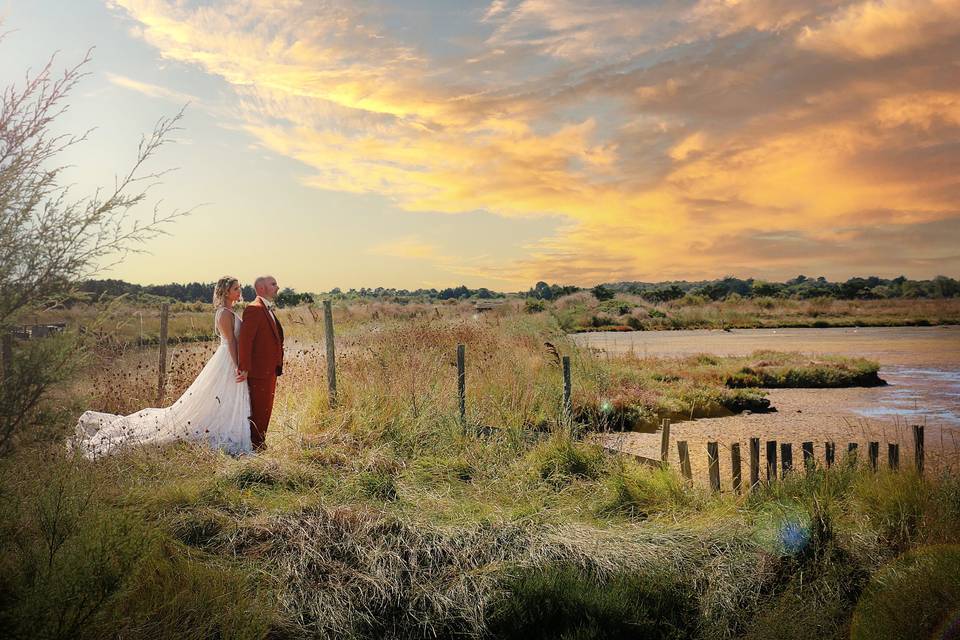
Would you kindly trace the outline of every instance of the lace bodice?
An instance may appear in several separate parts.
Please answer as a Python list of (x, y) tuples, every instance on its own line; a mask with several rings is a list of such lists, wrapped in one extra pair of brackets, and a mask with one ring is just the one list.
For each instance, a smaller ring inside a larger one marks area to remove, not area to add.
[(220, 315), (223, 313), (230, 313), (234, 319), (234, 336), (235, 340), (239, 336), (239, 332), (241, 324), (241, 320), (239, 316), (231, 310), (224, 307), (220, 307), (216, 310), (214, 324), (216, 334), (220, 337), (221, 344), (226, 344), (226, 338), (221, 334), (219, 324)]

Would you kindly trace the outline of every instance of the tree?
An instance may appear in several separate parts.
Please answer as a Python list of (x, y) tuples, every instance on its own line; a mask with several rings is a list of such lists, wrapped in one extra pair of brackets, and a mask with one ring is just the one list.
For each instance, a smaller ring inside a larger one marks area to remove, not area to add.
[(676, 284), (672, 284), (668, 286), (645, 290), (640, 293), (641, 297), (648, 301), (656, 303), (665, 302), (678, 299), (683, 297), (685, 292)]
[[(57, 161), (65, 150), (84, 141), (90, 131), (77, 135), (53, 135), (52, 124), (66, 109), (66, 98), (86, 74), (82, 70), (90, 59), (89, 55), (59, 76), (53, 74), (54, 57), (34, 76), (27, 74), (22, 85), (6, 86), (0, 99), (0, 336), (7, 336), (22, 315), (71, 295), (77, 283), (103, 269), (105, 260), (121, 261), (127, 253), (142, 251), (142, 243), (165, 232), (164, 226), (186, 212), (162, 215), (155, 206), (150, 222), (141, 223), (132, 218), (133, 208), (145, 202), (148, 190), (165, 172), (147, 173), (145, 163), (168, 141), (184, 111), (159, 121), (151, 134), (141, 139), (132, 167), (108, 189), (99, 189), (89, 196), (75, 201), (60, 177), (65, 167)], [(36, 425), (42, 417), (41, 404), (51, 386), (68, 375), (83, 354), (79, 346), (41, 340), (18, 345), (2, 368), (4, 378), (0, 387), (0, 454), (10, 449), (17, 435)]]
[(600, 284), (590, 290), (598, 301), (603, 301), (612, 299), (615, 295), (615, 292), (604, 285)]
[(751, 295), (759, 297), (767, 296), (771, 297), (776, 296), (784, 289), (784, 285), (779, 283), (773, 283), (760, 280), (761, 281), (754, 281), (751, 286)]
[(553, 297), (553, 293), (549, 285), (543, 281), (538, 281), (534, 287), (533, 292), (533, 297), (540, 299), (551, 300)]

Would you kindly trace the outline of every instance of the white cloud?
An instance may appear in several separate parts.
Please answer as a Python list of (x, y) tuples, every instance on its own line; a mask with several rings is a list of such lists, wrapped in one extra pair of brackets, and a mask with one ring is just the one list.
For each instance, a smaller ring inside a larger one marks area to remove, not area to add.
[(111, 84), (126, 89), (151, 97), (181, 103), (195, 103), (199, 102), (198, 98), (192, 95), (134, 79), (118, 74), (107, 72), (106, 77)]

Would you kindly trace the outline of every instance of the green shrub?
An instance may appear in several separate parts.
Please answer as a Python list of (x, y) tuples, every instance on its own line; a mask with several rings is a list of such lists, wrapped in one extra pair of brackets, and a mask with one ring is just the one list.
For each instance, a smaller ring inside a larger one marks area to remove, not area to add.
[(854, 613), (850, 636), (851, 640), (871, 640), (881, 638), (956, 638), (960, 627), (960, 546), (948, 545), (917, 548), (885, 566), (874, 574)]
[[(80, 340), (72, 334), (60, 334), (41, 339), (31, 340), (15, 343), (10, 363), (3, 363), (3, 382), (0, 386), (0, 456), (7, 454), (18, 446), (63, 435), (63, 428), (68, 412), (62, 405), (47, 401), (47, 396), (54, 387), (68, 379), (83, 364), (85, 357)], [(0, 325), (0, 336), (10, 329), (5, 325)]]
[(544, 311), (546, 307), (544, 301), (540, 300), (532, 299), (528, 298), (525, 302), (524, 309), (526, 313), (538, 313)]
[(29, 472), (22, 475), (17, 469), (4, 469), (0, 499), (0, 625), (7, 637), (20, 638), (44, 637), (59, 638), (98, 637), (93, 630), (109, 604), (122, 592), (133, 570), (150, 547), (153, 537), (129, 515), (107, 510), (98, 500), (97, 484), (87, 465), (50, 456), (27, 460)]

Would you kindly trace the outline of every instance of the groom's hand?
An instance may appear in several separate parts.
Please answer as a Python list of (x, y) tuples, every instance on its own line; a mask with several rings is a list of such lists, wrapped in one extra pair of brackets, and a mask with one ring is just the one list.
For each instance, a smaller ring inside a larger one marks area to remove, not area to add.
[(237, 368), (236, 382), (239, 383), (244, 382), (247, 378), (248, 374), (246, 371), (242, 371), (238, 369)]

